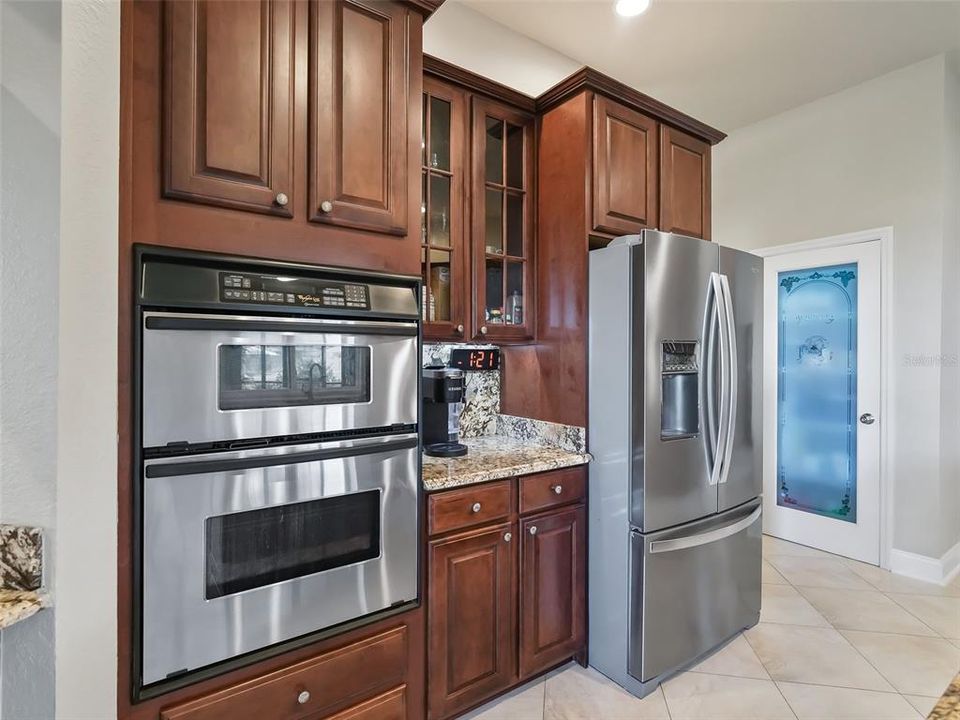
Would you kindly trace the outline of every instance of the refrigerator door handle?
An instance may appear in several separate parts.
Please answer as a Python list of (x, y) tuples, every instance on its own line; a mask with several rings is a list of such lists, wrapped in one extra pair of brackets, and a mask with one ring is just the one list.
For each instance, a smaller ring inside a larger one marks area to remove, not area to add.
[(716, 447), (710, 472), (709, 485), (716, 485), (722, 481), (723, 459), (727, 453), (727, 447), (730, 393), (729, 336), (728, 315), (725, 308), (726, 299), (723, 292), (722, 279), (719, 273), (711, 272), (712, 292), (715, 300), (714, 304), (718, 318), (719, 334), (720, 381), (719, 396), (719, 428), (717, 434)]
[(727, 331), (727, 349), (728, 383), (726, 389), (728, 393), (726, 431), (724, 441), (724, 447), (721, 459), (721, 470), (719, 483), (726, 483), (728, 478), (734, 444), (737, 408), (738, 384), (738, 351), (736, 339), (736, 327), (733, 309), (733, 302), (728, 277), (720, 274), (720, 282), (723, 299), (723, 309)]
[(703, 435), (703, 443), (706, 462), (711, 481), (710, 484), (715, 484), (713, 477), (718, 458), (717, 447), (718, 442), (717, 393), (714, 369), (717, 359), (717, 336), (719, 320), (719, 314), (713, 278), (711, 277), (706, 293), (702, 334), (703, 340), (703, 355), (701, 367), (700, 404), (701, 426), (705, 428)]
[(649, 552), (653, 554), (675, 551), (700, 546), (727, 538), (740, 532), (754, 524), (761, 517), (762, 507), (758, 505), (750, 515), (728, 525), (699, 534), (690, 536), (651, 542)]

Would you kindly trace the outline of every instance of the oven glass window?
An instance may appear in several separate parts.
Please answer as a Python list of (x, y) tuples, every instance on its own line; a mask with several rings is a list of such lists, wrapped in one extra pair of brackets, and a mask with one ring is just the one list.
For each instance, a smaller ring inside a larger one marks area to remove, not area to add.
[(347, 495), (206, 518), (206, 596), (208, 600), (375, 558), (380, 555), (380, 490), (371, 490)]
[(370, 347), (319, 345), (220, 345), (219, 350), (219, 409), (234, 410), (312, 405), (362, 403), (370, 401)]

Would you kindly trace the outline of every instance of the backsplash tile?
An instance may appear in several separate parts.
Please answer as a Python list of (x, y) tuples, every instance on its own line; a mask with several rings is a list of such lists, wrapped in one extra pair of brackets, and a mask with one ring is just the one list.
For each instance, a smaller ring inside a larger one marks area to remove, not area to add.
[(581, 453), (586, 453), (586, 441), (584, 428), (534, 419), (508, 415), (498, 415), (496, 434), (509, 436), (521, 440), (540, 443), (555, 446), (570, 452)]
[(0, 589), (11, 590), (38, 590), (42, 583), (42, 562), (43, 546), (41, 529), (30, 527), (0, 524)]

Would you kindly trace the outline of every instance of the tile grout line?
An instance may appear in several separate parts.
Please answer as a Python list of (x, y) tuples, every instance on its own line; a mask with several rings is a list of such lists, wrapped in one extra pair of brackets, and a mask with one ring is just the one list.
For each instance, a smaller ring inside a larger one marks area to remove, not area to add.
[[(896, 598), (890, 596), (890, 594), (882, 593), (886, 597), (903, 610), (916, 619), (922, 624), (933, 632), (937, 638), (944, 639), (949, 643), (951, 639), (943, 635), (907, 607), (899, 602)], [(908, 593), (897, 593), (895, 594), (910, 595), (914, 597), (933, 597), (935, 596), (915, 595)], [(957, 599), (958, 608), (960, 606), (960, 599)], [(948, 596), (947, 599), (953, 599)]]

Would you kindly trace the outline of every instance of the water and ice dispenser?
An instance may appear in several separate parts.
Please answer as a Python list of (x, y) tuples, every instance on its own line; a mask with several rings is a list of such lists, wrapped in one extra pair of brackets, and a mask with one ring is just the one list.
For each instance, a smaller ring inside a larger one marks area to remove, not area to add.
[(692, 437), (699, 434), (699, 364), (697, 354), (697, 342), (670, 341), (662, 343), (661, 360), (661, 439), (666, 440)]

